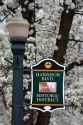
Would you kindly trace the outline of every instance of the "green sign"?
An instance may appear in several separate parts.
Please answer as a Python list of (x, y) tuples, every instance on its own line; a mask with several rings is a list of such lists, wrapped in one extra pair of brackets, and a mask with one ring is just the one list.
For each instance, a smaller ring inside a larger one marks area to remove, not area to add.
[(37, 109), (43, 111), (43, 112), (48, 111), (52, 111), (58, 109), (63, 109), (64, 107), (64, 73), (65, 67), (57, 63), (57, 62), (52, 59), (45, 59), (41, 61), (38, 64), (31, 66), (32, 73), (31, 77), (32, 75), (32, 89), (31, 104), (31, 108), (33, 109)]

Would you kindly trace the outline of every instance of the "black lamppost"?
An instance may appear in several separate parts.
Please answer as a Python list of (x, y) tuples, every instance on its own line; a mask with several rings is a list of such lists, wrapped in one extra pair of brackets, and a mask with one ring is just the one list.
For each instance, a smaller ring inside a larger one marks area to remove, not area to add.
[(12, 89), (13, 87), (12, 96), (12, 125), (23, 125), (23, 58), (25, 49), (26, 39), (28, 35), (29, 25), (27, 21), (23, 19), (16, 19), (12, 20), (12, 21), (8, 23), (8, 28), (10, 39), (11, 46), (11, 50), (13, 54), (13, 85)]

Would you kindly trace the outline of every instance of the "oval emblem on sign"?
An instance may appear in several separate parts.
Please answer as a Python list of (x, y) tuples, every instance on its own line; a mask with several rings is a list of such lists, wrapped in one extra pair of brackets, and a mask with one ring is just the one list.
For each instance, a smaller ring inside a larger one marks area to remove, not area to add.
[(48, 60), (45, 64), (45, 68), (50, 69), (52, 67), (52, 63), (49, 61)]

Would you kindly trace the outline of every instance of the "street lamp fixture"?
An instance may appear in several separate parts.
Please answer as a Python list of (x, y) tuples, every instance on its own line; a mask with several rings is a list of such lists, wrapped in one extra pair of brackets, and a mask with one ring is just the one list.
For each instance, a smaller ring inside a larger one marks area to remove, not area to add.
[(22, 125), (23, 123), (23, 61), (25, 49), (25, 46), (28, 35), (29, 29), (29, 22), (28, 24), (27, 20), (20, 18), (22, 19), (18, 18), (16, 19), (14, 19), (9, 22), (8, 23), (7, 25), (9, 33), (10, 40), (11, 46), (11, 50), (13, 54), (13, 84), (12, 89), (13, 87), (12, 94), (12, 125)]
[(28, 36), (29, 26), (29, 22), (28, 24), (27, 20), (23, 19), (19, 20), (20, 19), (14, 19), (8, 23), (8, 28), (10, 39), (12, 38), (12, 39), (16, 38), (17, 39), (21, 39), (19, 38), (26, 39)]

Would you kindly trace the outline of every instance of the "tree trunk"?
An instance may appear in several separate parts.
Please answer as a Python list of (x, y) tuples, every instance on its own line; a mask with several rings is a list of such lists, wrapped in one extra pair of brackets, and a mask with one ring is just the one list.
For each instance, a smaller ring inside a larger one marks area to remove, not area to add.
[(60, 27), (58, 35), (62, 36), (61, 37), (61, 39), (57, 39), (56, 45), (58, 46), (58, 50), (56, 51), (54, 51), (54, 53), (53, 58), (59, 62), (61, 64), (63, 64), (65, 60), (64, 57), (64, 56), (66, 53), (67, 45), (69, 37), (69, 34), (71, 27), (74, 15), (75, 15), (75, 10), (71, 10), (71, 8), (67, 14), (66, 10), (66, 6), (64, 10), (62, 13), (61, 18)]
[(38, 117), (37, 120), (36, 125), (49, 125), (50, 117), (50, 112), (46, 112), (44, 113), (39, 111)]

